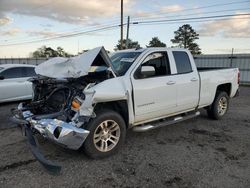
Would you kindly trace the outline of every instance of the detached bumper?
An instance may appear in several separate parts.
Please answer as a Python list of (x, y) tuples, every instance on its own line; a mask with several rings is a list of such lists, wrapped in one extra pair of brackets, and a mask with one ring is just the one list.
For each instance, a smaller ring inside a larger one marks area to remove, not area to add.
[(89, 133), (89, 131), (81, 128), (78, 128), (73, 125), (69, 123), (64, 122), (60, 120), (54, 119), (44, 119), (40, 120), (31, 120), (30, 122), (33, 128), (36, 130), (45, 137), (51, 140), (56, 143), (61, 145), (67, 148), (75, 150), (79, 149), (87, 137)]
[(87, 137), (89, 133), (89, 131), (81, 128), (76, 127), (73, 123), (69, 123), (56, 119), (41, 119), (37, 120), (33, 118), (36, 117), (29, 111), (28, 110), (22, 111), (20, 106), (19, 104), (18, 110), (13, 111), (13, 115), (12, 119), (15, 123), (23, 125), (24, 124), (28, 124), (30, 128), (35, 130), (41, 134), (41, 135), (50, 140), (54, 142), (67, 148), (75, 150), (79, 149)]
[(87, 137), (90, 131), (80, 128), (76, 127), (73, 123), (69, 123), (56, 119), (35, 119), (35, 116), (28, 110), (23, 108), (21, 103), (18, 107), (18, 109), (13, 109), (12, 111), (13, 117), (11, 118), (13, 122), (25, 128), (25, 135), (27, 136), (30, 146), (32, 152), (36, 159), (48, 170), (52, 172), (60, 172), (61, 167), (45, 159), (41, 153), (38, 147), (35, 139), (33, 135), (35, 131), (39, 133), (44, 137), (54, 142), (67, 148), (75, 150), (79, 149)]

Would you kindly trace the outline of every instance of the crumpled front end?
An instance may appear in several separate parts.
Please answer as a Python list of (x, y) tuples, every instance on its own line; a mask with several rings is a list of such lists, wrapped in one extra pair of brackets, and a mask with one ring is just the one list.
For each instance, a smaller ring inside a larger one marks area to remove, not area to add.
[(12, 121), (20, 125), (24, 128), (26, 137), (27, 137), (30, 148), (35, 158), (42, 164), (44, 168), (48, 170), (50, 173), (57, 174), (61, 171), (61, 166), (53, 162), (46, 159), (39, 149), (35, 137), (34, 139), (34, 134), (39, 133), (44, 137), (66, 148), (76, 150), (80, 148), (89, 134), (89, 131), (82, 128), (78, 128), (73, 122), (65, 122), (61, 120), (55, 118), (48, 118), (56, 115), (54, 114), (45, 116), (49, 119), (43, 119), (39, 116), (34, 115), (31, 111), (23, 107), (23, 103), (20, 103), (17, 109), (12, 109), (12, 115), (13, 113)]
[(61, 145), (67, 148), (75, 150), (79, 149), (90, 132), (81, 128), (78, 128), (71, 124), (57, 119), (43, 119), (41, 120), (31, 120), (31, 123), (34, 129), (35, 129), (40, 133), (46, 138), (55, 142), (56, 143)]
[(40, 134), (44, 137), (58, 144), (70, 149), (76, 150), (80, 148), (84, 141), (87, 137), (89, 133), (89, 131), (82, 128), (78, 128), (76, 124), (73, 122), (67, 122), (54, 118), (49, 118), (53, 117), (53, 113), (51, 116), (48, 115), (46, 119), (41, 118), (41, 116), (37, 116), (33, 114), (30, 110), (25, 110), (25, 108), (22, 108), (22, 103), (20, 103), (17, 110), (13, 112), (13, 118), (16, 123), (21, 124), (28, 124), (29, 128), (35, 133), (39, 133)]
[(127, 99), (126, 94), (120, 80), (116, 75), (112, 67), (111, 61), (108, 56), (104, 48), (100, 47), (89, 51), (79, 56), (71, 58), (53, 58), (41, 64), (35, 70), (38, 76), (29, 79), (33, 87), (33, 98), (30, 102), (20, 103), (17, 109), (12, 110), (13, 115), (12, 120), (19, 125), (23, 126), (30, 145), (32, 153), (45, 168), (50, 170), (59, 171), (61, 167), (45, 159), (38, 148), (34, 134), (38, 133), (45, 138), (54, 142), (66, 148), (77, 150), (82, 146), (89, 134), (89, 131), (85, 129), (91, 119), (96, 118), (95, 109), (96, 103)]

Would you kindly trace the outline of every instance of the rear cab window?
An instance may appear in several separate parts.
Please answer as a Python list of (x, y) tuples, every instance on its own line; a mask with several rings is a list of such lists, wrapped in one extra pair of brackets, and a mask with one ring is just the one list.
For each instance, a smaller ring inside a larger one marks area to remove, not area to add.
[(177, 72), (179, 74), (189, 73), (193, 71), (191, 65), (191, 63), (189, 57), (187, 53), (183, 51), (173, 51), (173, 55), (175, 60)]

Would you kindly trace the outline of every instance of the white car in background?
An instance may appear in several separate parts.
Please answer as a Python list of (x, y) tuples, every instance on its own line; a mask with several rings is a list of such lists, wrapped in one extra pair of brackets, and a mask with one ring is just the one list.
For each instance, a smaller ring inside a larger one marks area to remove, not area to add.
[(32, 65), (20, 64), (1, 64), (0, 67), (0, 102), (7, 102), (11, 101), (24, 100), (31, 99), (32, 97), (32, 83), (28, 81), (29, 78), (34, 76), (36, 75), (35, 70), (34, 70), (36, 66)]

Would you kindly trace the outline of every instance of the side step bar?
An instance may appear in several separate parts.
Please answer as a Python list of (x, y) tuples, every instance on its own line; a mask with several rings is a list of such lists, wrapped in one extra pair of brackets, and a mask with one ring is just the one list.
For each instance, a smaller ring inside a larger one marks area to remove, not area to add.
[(200, 112), (198, 111), (191, 113), (186, 114), (188, 115), (179, 116), (175, 116), (173, 119), (169, 118), (169, 119), (162, 122), (154, 123), (155, 124), (150, 124), (135, 126), (133, 129), (133, 131), (138, 132), (143, 132), (158, 128), (173, 124), (189, 119), (193, 118), (200, 115)]

